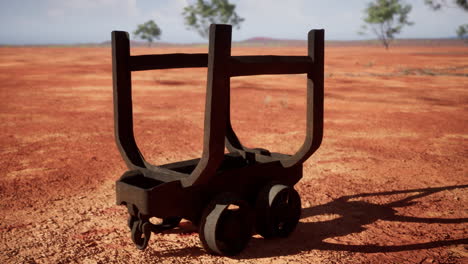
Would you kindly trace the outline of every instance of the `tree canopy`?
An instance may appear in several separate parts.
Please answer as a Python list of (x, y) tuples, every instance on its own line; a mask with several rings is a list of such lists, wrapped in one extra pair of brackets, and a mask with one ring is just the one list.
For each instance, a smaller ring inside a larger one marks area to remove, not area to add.
[[(452, 7), (452, 8), (456, 7), (460, 8), (465, 11), (468, 12), (468, 1), (466, 0), (453, 0), (453, 3), (449, 4), (447, 0), (425, 0), (425, 3), (429, 6), (434, 10), (439, 10), (443, 8), (444, 7)], [(468, 24), (463, 24), (458, 27), (456, 31), (458, 37), (463, 39), (464, 38), (468, 36)]]
[(143, 24), (138, 25), (137, 28), (133, 33), (135, 36), (148, 41), (149, 46), (151, 46), (151, 42), (152, 44), (154, 38), (159, 39), (159, 38), (161, 34), (161, 30), (153, 20), (149, 20)]
[[(405, 26), (414, 24), (408, 20), (408, 15), (412, 8), (410, 4), (404, 4), (399, 0), (375, 0), (369, 4), (365, 10), (366, 17), (364, 18), (364, 22), (370, 26), (370, 30), (375, 34), (385, 47), (387, 50), (391, 40), (394, 39), (395, 35), (400, 33)], [(362, 29), (367, 30), (369, 29), (365, 24)]]
[[(432, 9), (437, 10), (441, 9), (443, 7), (456, 7), (451, 4), (449, 4), (447, 0), (424, 0), (426, 4), (432, 8)], [(466, 0), (453, 0), (454, 4), (460, 8), (461, 8), (468, 12), (468, 1)]]
[(463, 24), (465, 25), (461, 25), (457, 28), (456, 32), (458, 36), (458, 37), (463, 39), (467, 37), (468, 35), (468, 24)]
[(240, 24), (244, 21), (235, 11), (235, 4), (230, 4), (228, 0), (211, 0), (207, 1), (203, 0), (198, 0), (184, 8), (183, 14), (186, 26), (191, 30), (195, 31), (204, 38), (208, 38), (209, 32), (209, 27), (211, 23), (220, 24), (229, 24), (238, 29), (240, 28)]

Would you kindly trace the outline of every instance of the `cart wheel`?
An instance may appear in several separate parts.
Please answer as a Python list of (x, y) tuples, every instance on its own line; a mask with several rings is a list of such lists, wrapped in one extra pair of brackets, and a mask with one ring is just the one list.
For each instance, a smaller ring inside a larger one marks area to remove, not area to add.
[(301, 203), (300, 196), (294, 188), (285, 185), (277, 184), (269, 184), (259, 192), (256, 203), (256, 232), (265, 238), (286, 237), (290, 235), (293, 232), (299, 221), (301, 212)]
[(253, 225), (251, 209), (248, 203), (232, 193), (225, 193), (212, 200), (205, 209), (202, 216), (199, 231), (199, 236), (205, 250), (213, 254), (226, 255), (235, 255), (242, 251), (246, 246), (250, 239), (252, 234)]
[(137, 221), (134, 221), (131, 233), (131, 236), (132, 240), (138, 249), (143, 250), (147, 247), (151, 234), (151, 223), (147, 222), (143, 222), (141, 220)]

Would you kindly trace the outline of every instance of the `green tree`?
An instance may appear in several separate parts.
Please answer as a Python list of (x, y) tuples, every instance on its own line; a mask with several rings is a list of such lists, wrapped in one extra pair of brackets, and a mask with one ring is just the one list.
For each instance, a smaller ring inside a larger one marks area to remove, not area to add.
[(385, 47), (387, 50), (391, 40), (394, 39), (395, 35), (400, 33), (404, 26), (414, 24), (408, 20), (408, 15), (412, 8), (410, 4), (404, 4), (399, 0), (374, 0), (373, 2), (369, 3), (365, 11), (366, 16), (363, 21), (367, 24), (362, 26), (362, 30), (368, 31), (368, 25), (370, 26), (370, 30), (375, 34)]
[(152, 43), (154, 38), (159, 39), (159, 38), (161, 34), (161, 30), (153, 20), (149, 20), (143, 24), (138, 25), (136, 30), (133, 33), (135, 36), (148, 41), (148, 45), (151, 46)]
[(468, 37), (468, 24), (463, 24), (465, 25), (461, 25), (457, 28), (456, 32), (459, 38), (463, 39)]
[[(423, 1), (433, 9), (436, 10), (442, 9), (440, 8), (444, 7), (456, 7), (450, 4), (449, 4), (447, 0), (425, 0)], [(468, 11), (468, 1), (466, 0), (453, 0), (454, 4), (460, 8), (465, 9), (463, 10)]]
[(185, 24), (189, 30), (195, 30), (198, 34), (204, 38), (208, 38), (209, 34), (209, 28), (210, 24), (230, 24), (239, 30), (241, 24), (244, 20), (235, 11), (235, 4), (230, 4), (228, 0), (211, 0), (207, 1), (201, 0), (195, 0), (197, 1), (185, 7), (182, 15), (184, 16)]
[[(451, 4), (448, 3), (447, 0), (425, 0), (425, 3), (429, 6), (434, 10), (439, 10), (443, 8), (444, 7), (449, 7), (453, 8), (456, 7), (460, 8), (465, 11), (468, 12), (468, 1), (466, 0), (453, 0), (453, 3)], [(456, 31), (458, 37), (462, 39), (464, 39), (467, 35), (468, 37), (468, 24), (464, 24), (459, 26)]]

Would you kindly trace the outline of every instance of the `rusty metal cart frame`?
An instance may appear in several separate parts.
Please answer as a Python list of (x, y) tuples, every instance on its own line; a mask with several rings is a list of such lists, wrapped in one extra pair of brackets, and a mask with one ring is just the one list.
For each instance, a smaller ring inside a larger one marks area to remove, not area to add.
[[(320, 147), (323, 132), (324, 62), (324, 30), (311, 30), (308, 35), (308, 56), (231, 56), (231, 25), (210, 25), (209, 54), (171, 54), (131, 56), (128, 33), (120, 31), (112, 31), (112, 51), (115, 139), (119, 150), (129, 170), (116, 183), (117, 204), (126, 204), (129, 214), (128, 226), (131, 230), (134, 243), (141, 249), (146, 248), (151, 232), (158, 232), (177, 226), (182, 217), (199, 226), (200, 238), (206, 250), (214, 254), (231, 255), (239, 253), (245, 246), (254, 230), (266, 238), (287, 236), (294, 230), (300, 216), (300, 199), (293, 187), (302, 176), (302, 164)], [(193, 67), (208, 67), (204, 125), (203, 151), (201, 158), (156, 166), (146, 161), (138, 148), (134, 137), (131, 83), (131, 72), (136, 71)], [(294, 155), (272, 153), (264, 149), (251, 149), (242, 145), (232, 127), (230, 117), (230, 77), (269, 74), (300, 74), (307, 73), (307, 94), (306, 135), (304, 143)], [(162, 224), (153, 224), (148, 220), (152, 217), (163, 218)], [(223, 153), (226, 146), (230, 153)]]

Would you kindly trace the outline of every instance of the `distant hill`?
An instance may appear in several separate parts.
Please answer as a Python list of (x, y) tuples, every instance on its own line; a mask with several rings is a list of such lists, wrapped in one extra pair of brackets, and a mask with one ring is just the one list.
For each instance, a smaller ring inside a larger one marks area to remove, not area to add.
[[(459, 39), (449, 38), (442, 38), (440, 39), (396, 39), (391, 42), (389, 46), (466, 46), (467, 42), (463, 40)], [(326, 46), (382, 46), (381, 42), (378, 40), (362, 40), (350, 41), (333, 40), (329, 41), (326, 41)]]
[[(253, 37), (255, 38), (250, 38), (246, 40), (240, 41), (234, 41), (232, 45), (249, 46), (295, 46), (293, 45), (301, 46), (306, 44), (306, 41), (302, 40), (295, 40), (279, 39), (264, 37)], [(206, 45), (206, 43), (181, 43), (161, 42), (157, 41), (152, 43), (152, 47), (177, 46), (203, 45)], [(142, 41), (129, 40), (132, 47), (147, 47), (149, 43)], [(111, 45), (111, 41), (106, 41), (96, 45), (102, 45), (104, 46)]]
[[(158, 42), (154, 42), (150, 45), (153, 47), (164, 46), (178, 46), (183, 44), (172, 43), (168, 42), (162, 42), (156, 41)], [(140, 41), (130, 40), (130, 46), (133, 47), (148, 47), (148, 42)], [(111, 41), (110, 40), (103, 42), (98, 44), (98, 45), (105, 46), (111, 45)]]
[(242, 41), (236, 42), (235, 43), (235, 44), (243, 46), (303, 46), (307, 44), (307, 41), (305, 40), (282, 39), (278, 39), (266, 37), (254, 37)]
[[(454, 38), (445, 38), (441, 39), (397, 39), (392, 42), (390, 46), (441, 46), (450, 45), (462, 46), (467, 44), (466, 41)], [(246, 40), (233, 43), (233, 45), (248, 46), (306, 46), (308, 41), (304, 40), (284, 39), (279, 39), (264, 37), (254, 37)], [(379, 46), (382, 44), (377, 40), (326, 40), (326, 46)]]

